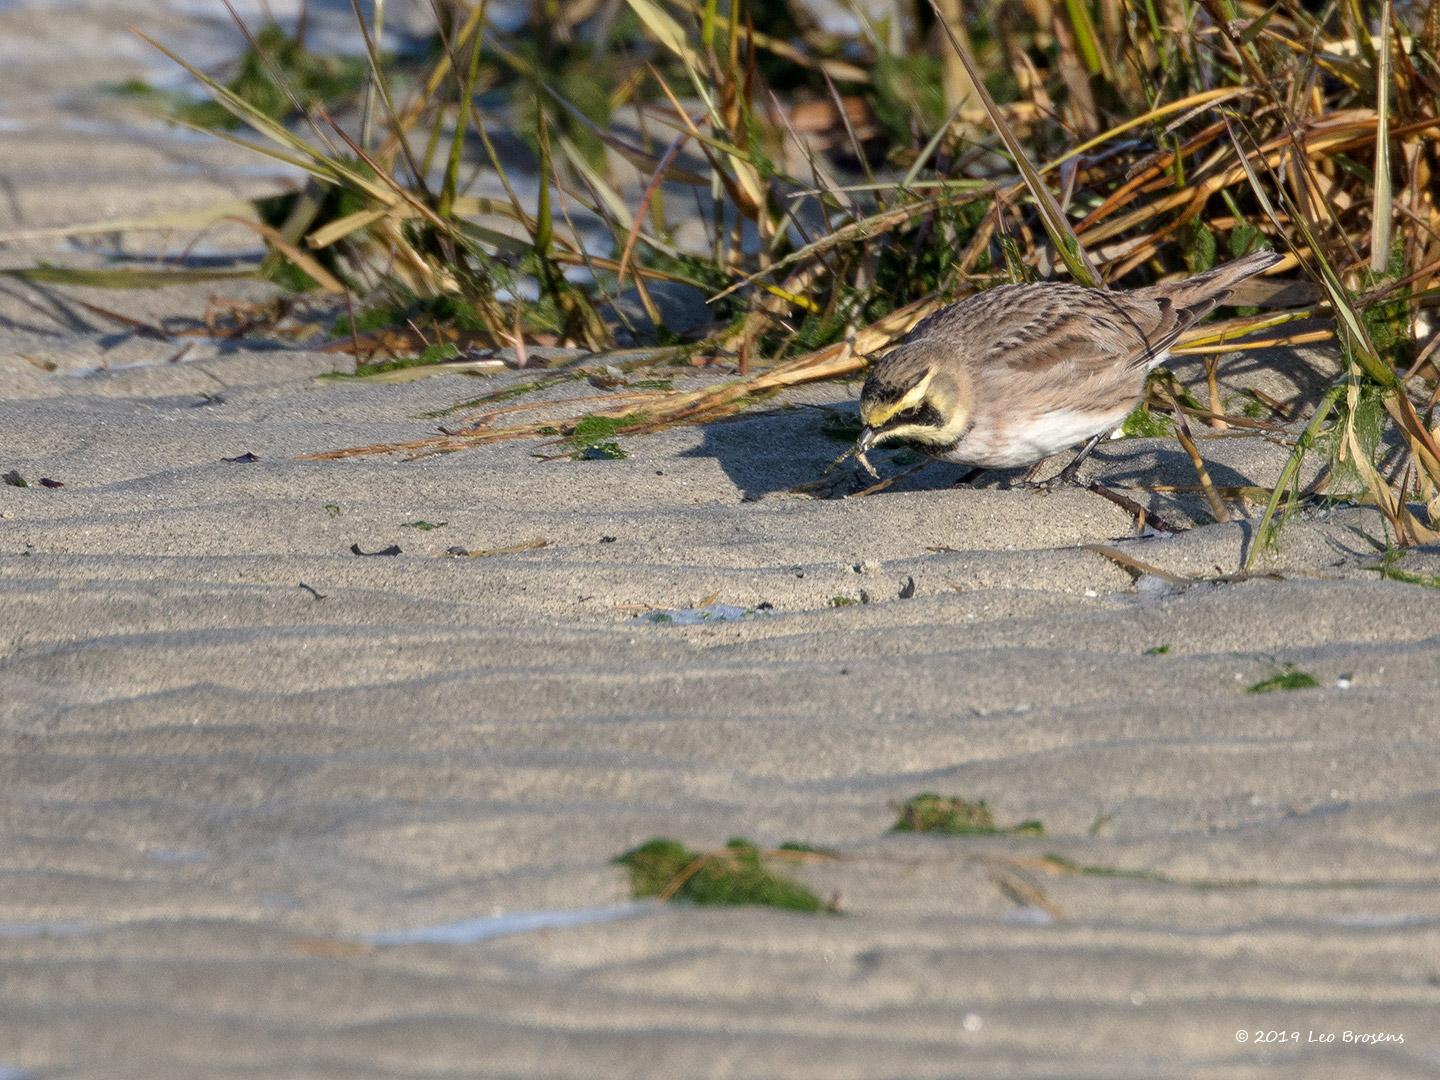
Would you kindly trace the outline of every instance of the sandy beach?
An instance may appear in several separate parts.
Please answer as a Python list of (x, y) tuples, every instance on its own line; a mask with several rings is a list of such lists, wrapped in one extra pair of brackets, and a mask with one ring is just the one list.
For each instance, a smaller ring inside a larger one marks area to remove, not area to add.
[[(1040, 495), (999, 476), (957, 488), (958, 467), (938, 464), (866, 498), (817, 499), (786, 490), (816, 477), (841, 448), (823, 432), (827, 410), (854, 411), (855, 385), (806, 387), (739, 419), (624, 440), (625, 460), (547, 461), (525, 440), (426, 459), (304, 460), (305, 454), (433, 433), (429, 412), (530, 377), (443, 375), (392, 384), (320, 377), (354, 369), (352, 357), (241, 339), (153, 338), (108, 320), (85, 303), (145, 320), (201, 316), (212, 297), (262, 298), (274, 290), (253, 281), (123, 292), (5, 278), (0, 284), (0, 466), (30, 486), (0, 485), (0, 1078), (855, 1077), (1412, 1078), (1440, 1075), (1440, 608), (1434, 590), (1380, 576), (1383, 518), (1359, 505), (1300, 514), (1244, 576), (1256, 519), (1206, 525), (1202, 498), (1132, 495), (1185, 530), (1136, 540), (1130, 513), (1078, 487)], [(126, 187), (165, 192), (165, 211), (269, 191), (242, 152), (153, 124), (144, 137), (80, 133), (107, 110), (11, 71), (0, 151), (8, 231), (148, 212)], [(659, 835), (705, 850), (742, 835), (765, 847), (799, 841), (831, 852), (784, 868), (839, 910), (825, 915), (635, 902), (616, 855)], [(927, 790), (987, 802), (999, 822), (1043, 821), (1043, 835), (896, 835), (896, 804)], [(1114, 487), (1195, 481), (1174, 440), (1130, 439), (1102, 445), (1091, 473)], [(1216, 483), (1272, 485), (1288, 450), (1257, 437), (1202, 440)], [(1278, 352), (1228, 368), (1237, 382), (1305, 401), (1326, 361)], [(0, 267), (107, 264), (111, 248), (37, 238), (0, 249)], [(0, 41), (56, 33), (57, 15), (0, 5)], [(1314, 689), (1249, 693), (1288, 665), (1313, 677)], [(252, 233), (213, 232), (215, 257), (253, 245)], [(1408, 555), (1407, 572), (1440, 574), (1434, 548)], [(136, 11), (95, 7), (118, 26)], [(1152, 568), (1126, 568), (1098, 544)]]

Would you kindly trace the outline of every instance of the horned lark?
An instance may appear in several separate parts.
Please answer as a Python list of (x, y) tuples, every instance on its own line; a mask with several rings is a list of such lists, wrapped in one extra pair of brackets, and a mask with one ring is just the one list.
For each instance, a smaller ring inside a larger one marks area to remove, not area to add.
[(979, 293), (927, 317), (871, 369), (859, 400), (863, 429), (854, 449), (861, 455), (872, 446), (899, 439), (937, 458), (988, 468), (1031, 465), (1080, 442), (1086, 444), (1060, 477), (1071, 481), (1081, 461), (1139, 402), (1147, 374), (1164, 361), (1179, 335), (1227, 299), (1236, 284), (1273, 266), (1282, 256), (1263, 250), (1190, 278), (1125, 292), (1098, 290), (1060, 283), (1003, 286)]

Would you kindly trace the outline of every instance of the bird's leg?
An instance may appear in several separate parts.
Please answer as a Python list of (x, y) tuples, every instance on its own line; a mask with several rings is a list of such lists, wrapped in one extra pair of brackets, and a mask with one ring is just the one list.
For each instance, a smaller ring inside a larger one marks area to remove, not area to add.
[(1045, 462), (1036, 463), (1027, 473), (1021, 484), (1032, 488), (1041, 494), (1049, 494), (1054, 488), (1076, 483), (1079, 467), (1109, 432), (1101, 432), (1088, 439), (1075, 456), (1057, 475), (1043, 482), (1033, 482), (1033, 476)]
[(1076, 482), (1079, 467), (1104, 438), (1108, 435), (1108, 431), (1102, 431), (1089, 438), (1072, 460), (1057, 476), (1053, 482), (1062, 485)]

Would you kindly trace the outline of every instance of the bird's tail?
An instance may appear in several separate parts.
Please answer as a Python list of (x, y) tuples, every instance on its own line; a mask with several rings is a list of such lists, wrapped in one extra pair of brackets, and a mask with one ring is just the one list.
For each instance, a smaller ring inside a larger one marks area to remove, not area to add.
[(1162, 326), (1147, 338), (1145, 349), (1134, 362), (1148, 371), (1163, 363), (1171, 346), (1190, 328), (1227, 300), (1237, 284), (1277, 264), (1283, 257), (1272, 250), (1258, 251), (1188, 279), (1164, 282), (1136, 291), (1134, 295), (1152, 300), (1160, 312)]
[(1207, 310), (1224, 303), (1236, 285), (1270, 268), (1282, 260), (1283, 256), (1273, 250), (1260, 250), (1174, 284), (1170, 295), (1179, 308), (1195, 304), (1207, 306)]

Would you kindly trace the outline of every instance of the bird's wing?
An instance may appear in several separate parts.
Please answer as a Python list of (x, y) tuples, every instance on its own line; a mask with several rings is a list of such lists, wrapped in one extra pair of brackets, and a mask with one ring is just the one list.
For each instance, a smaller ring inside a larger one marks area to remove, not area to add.
[(1178, 336), (1205, 312), (1181, 310), (1166, 296), (1100, 291), (1064, 284), (1008, 285), (987, 291), (928, 317), (911, 332), (897, 352), (904, 356), (938, 353), (967, 372), (975, 399), (1033, 415), (1073, 409), (1113, 410), (1138, 396), (1140, 375), (1159, 364)]
[(947, 325), (933, 325), (929, 342), (942, 343), (968, 370), (975, 399), (1018, 417), (1077, 410), (1107, 413), (1128, 407), (1138, 395), (1144, 372), (1160, 363), (1166, 351), (1193, 320), (1162, 299), (1098, 291), (1063, 284), (1005, 287), (980, 295), (989, 299), (954, 310)]
[(975, 382), (978, 395), (995, 400), (1010, 400), (1013, 395), (1060, 404), (1076, 396), (1104, 398), (1132, 393), (1140, 374), (1158, 365), (1181, 334), (1216, 306), (1211, 296), (1174, 296), (1164, 287), (1125, 293), (1054, 284), (1006, 286), (987, 291), (933, 315), (917, 325), (897, 352), (937, 350), (964, 364)]
[(981, 356), (976, 357), (977, 367), (1018, 377), (1081, 379), (1111, 375), (1129, 380), (1135, 372), (1156, 366), (1181, 334), (1214, 306), (1196, 305), (1180, 309), (1166, 296), (1137, 296), (1066, 287), (1034, 293), (1024, 308), (1012, 307), (1008, 317), (997, 318)]

